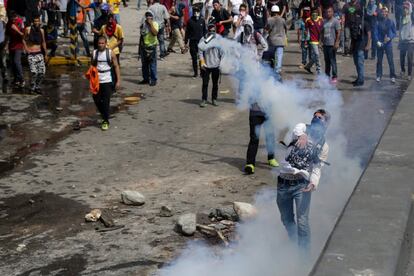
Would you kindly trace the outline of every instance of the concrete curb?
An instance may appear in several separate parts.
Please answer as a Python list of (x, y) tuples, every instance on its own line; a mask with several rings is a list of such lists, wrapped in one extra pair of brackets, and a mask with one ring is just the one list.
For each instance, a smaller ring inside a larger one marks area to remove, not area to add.
[(319, 276), (334, 276), (350, 275), (373, 276), (390, 276), (402, 271), (399, 266), (403, 265), (400, 260), (400, 252), (407, 251), (404, 247), (406, 242), (410, 242), (405, 239), (406, 230), (409, 220), (412, 201), (414, 170), (414, 126), (413, 122), (414, 114), (414, 82), (411, 82), (381, 139), (379, 144), (369, 165), (360, 180), (343, 213), (330, 237), (322, 254), (310, 275)]

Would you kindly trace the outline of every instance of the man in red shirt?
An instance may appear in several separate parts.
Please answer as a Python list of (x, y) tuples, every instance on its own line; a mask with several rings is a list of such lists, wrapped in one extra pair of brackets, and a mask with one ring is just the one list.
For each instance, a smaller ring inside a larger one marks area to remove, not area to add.
[(10, 19), (6, 27), (6, 35), (8, 36), (9, 40), (8, 44), (9, 48), (9, 58), (11, 62), (12, 71), (14, 79), (13, 81), (13, 85), (19, 88), (24, 88), (25, 84), (23, 77), (23, 70), (21, 62), (21, 59), (24, 48), (23, 39), (24, 33), (24, 29), (23, 20), (14, 12), (10, 12)]
[(311, 68), (315, 63), (316, 69), (318, 76), (320, 73), (320, 57), (319, 49), (321, 37), (321, 33), (323, 25), (323, 20), (321, 16), (319, 16), (319, 10), (315, 8), (311, 12), (311, 17), (306, 20), (305, 25), (306, 30), (309, 34), (310, 38), (309, 46), (311, 50), (311, 57), (310, 62), (303, 68), (310, 73), (312, 73)]

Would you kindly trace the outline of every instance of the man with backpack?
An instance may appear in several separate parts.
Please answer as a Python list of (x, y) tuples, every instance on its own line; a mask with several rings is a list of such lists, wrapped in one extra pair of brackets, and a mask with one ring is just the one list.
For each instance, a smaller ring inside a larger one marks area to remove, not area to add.
[(330, 119), (329, 113), (323, 109), (319, 109), (314, 112), (311, 124), (307, 125), (301, 123), (296, 125), (293, 131), (292, 140), (287, 146), (287, 152), (285, 160), (281, 165), (280, 173), (277, 180), (277, 203), (281, 216), (281, 220), (287, 231), (290, 240), (298, 243), (300, 249), (306, 254), (310, 254), (310, 242), (311, 238), (309, 222), (309, 215), (311, 199), (311, 194), (318, 186), (321, 175), (321, 168), (327, 162), (329, 147), (325, 140), (325, 135)]
[[(102, 117), (101, 129), (104, 131), (109, 129), (110, 101), (111, 94), (116, 90), (120, 88), (120, 84), (121, 78), (120, 71), (118, 63), (116, 56), (112, 50), (106, 47), (107, 43), (107, 38), (102, 36), (98, 38), (98, 48), (93, 51), (93, 55), (91, 60), (91, 64), (97, 68), (98, 73), (99, 85), (99, 89), (98, 93), (93, 95), (93, 99), (97, 108), (100, 113)], [(115, 71), (115, 75), (113, 74)]]

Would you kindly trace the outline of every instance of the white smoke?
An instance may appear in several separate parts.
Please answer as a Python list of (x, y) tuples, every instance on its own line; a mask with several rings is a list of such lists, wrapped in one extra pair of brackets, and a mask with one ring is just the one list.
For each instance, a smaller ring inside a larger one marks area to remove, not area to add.
[[(160, 271), (161, 276), (208, 276), (212, 275), (263, 276), (307, 275), (321, 251), (337, 219), (362, 172), (358, 158), (347, 156), (347, 142), (341, 125), (342, 119), (343, 101), (341, 93), (331, 85), (326, 77), (319, 77), (314, 83), (316, 88), (305, 87), (306, 83), (301, 80), (277, 82), (271, 69), (257, 63), (254, 53), (233, 41), (219, 38), (212, 41), (208, 47), (218, 47), (224, 52), (224, 59), (221, 66), (222, 71), (234, 73), (235, 79), (234, 87), (238, 92), (236, 102), (240, 109), (248, 109), (252, 103), (257, 102), (261, 108), (268, 116), (274, 129), (276, 137), (281, 136), (286, 142), (290, 142), (290, 130), (298, 123), (309, 123), (315, 110), (321, 108), (328, 110), (332, 117), (327, 134), (327, 142), (330, 146), (329, 159), (331, 166), (323, 167), (323, 175), (318, 190), (312, 194), (310, 220), (312, 235), (312, 251), (310, 260), (303, 259), (297, 252), (297, 246), (289, 241), (285, 230), (282, 225), (276, 203), (276, 188), (263, 190), (258, 193), (254, 202), (259, 211), (259, 215), (255, 220), (241, 224), (237, 231), (241, 239), (229, 249), (225, 249), (218, 252), (215, 249), (199, 243), (191, 243), (178, 259)], [(285, 156), (284, 148), (278, 147), (275, 152), (279, 160), (283, 160)], [(239, 88), (237, 79), (242, 80)]]

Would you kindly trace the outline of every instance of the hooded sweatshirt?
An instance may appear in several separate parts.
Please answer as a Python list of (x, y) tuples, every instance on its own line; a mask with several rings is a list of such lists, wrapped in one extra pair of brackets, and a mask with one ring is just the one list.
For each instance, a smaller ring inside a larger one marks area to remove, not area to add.
[(412, 8), (410, 8), (410, 10), (407, 16), (404, 16), (401, 21), (400, 30), (400, 42), (410, 43), (414, 43), (414, 27), (412, 24), (411, 16), (412, 10)]
[(200, 41), (200, 40), (206, 33), (207, 32), (204, 18), (200, 17), (192, 16), (190, 20), (188, 21), (185, 34), (185, 43), (187, 44), (189, 40), (192, 41)]

